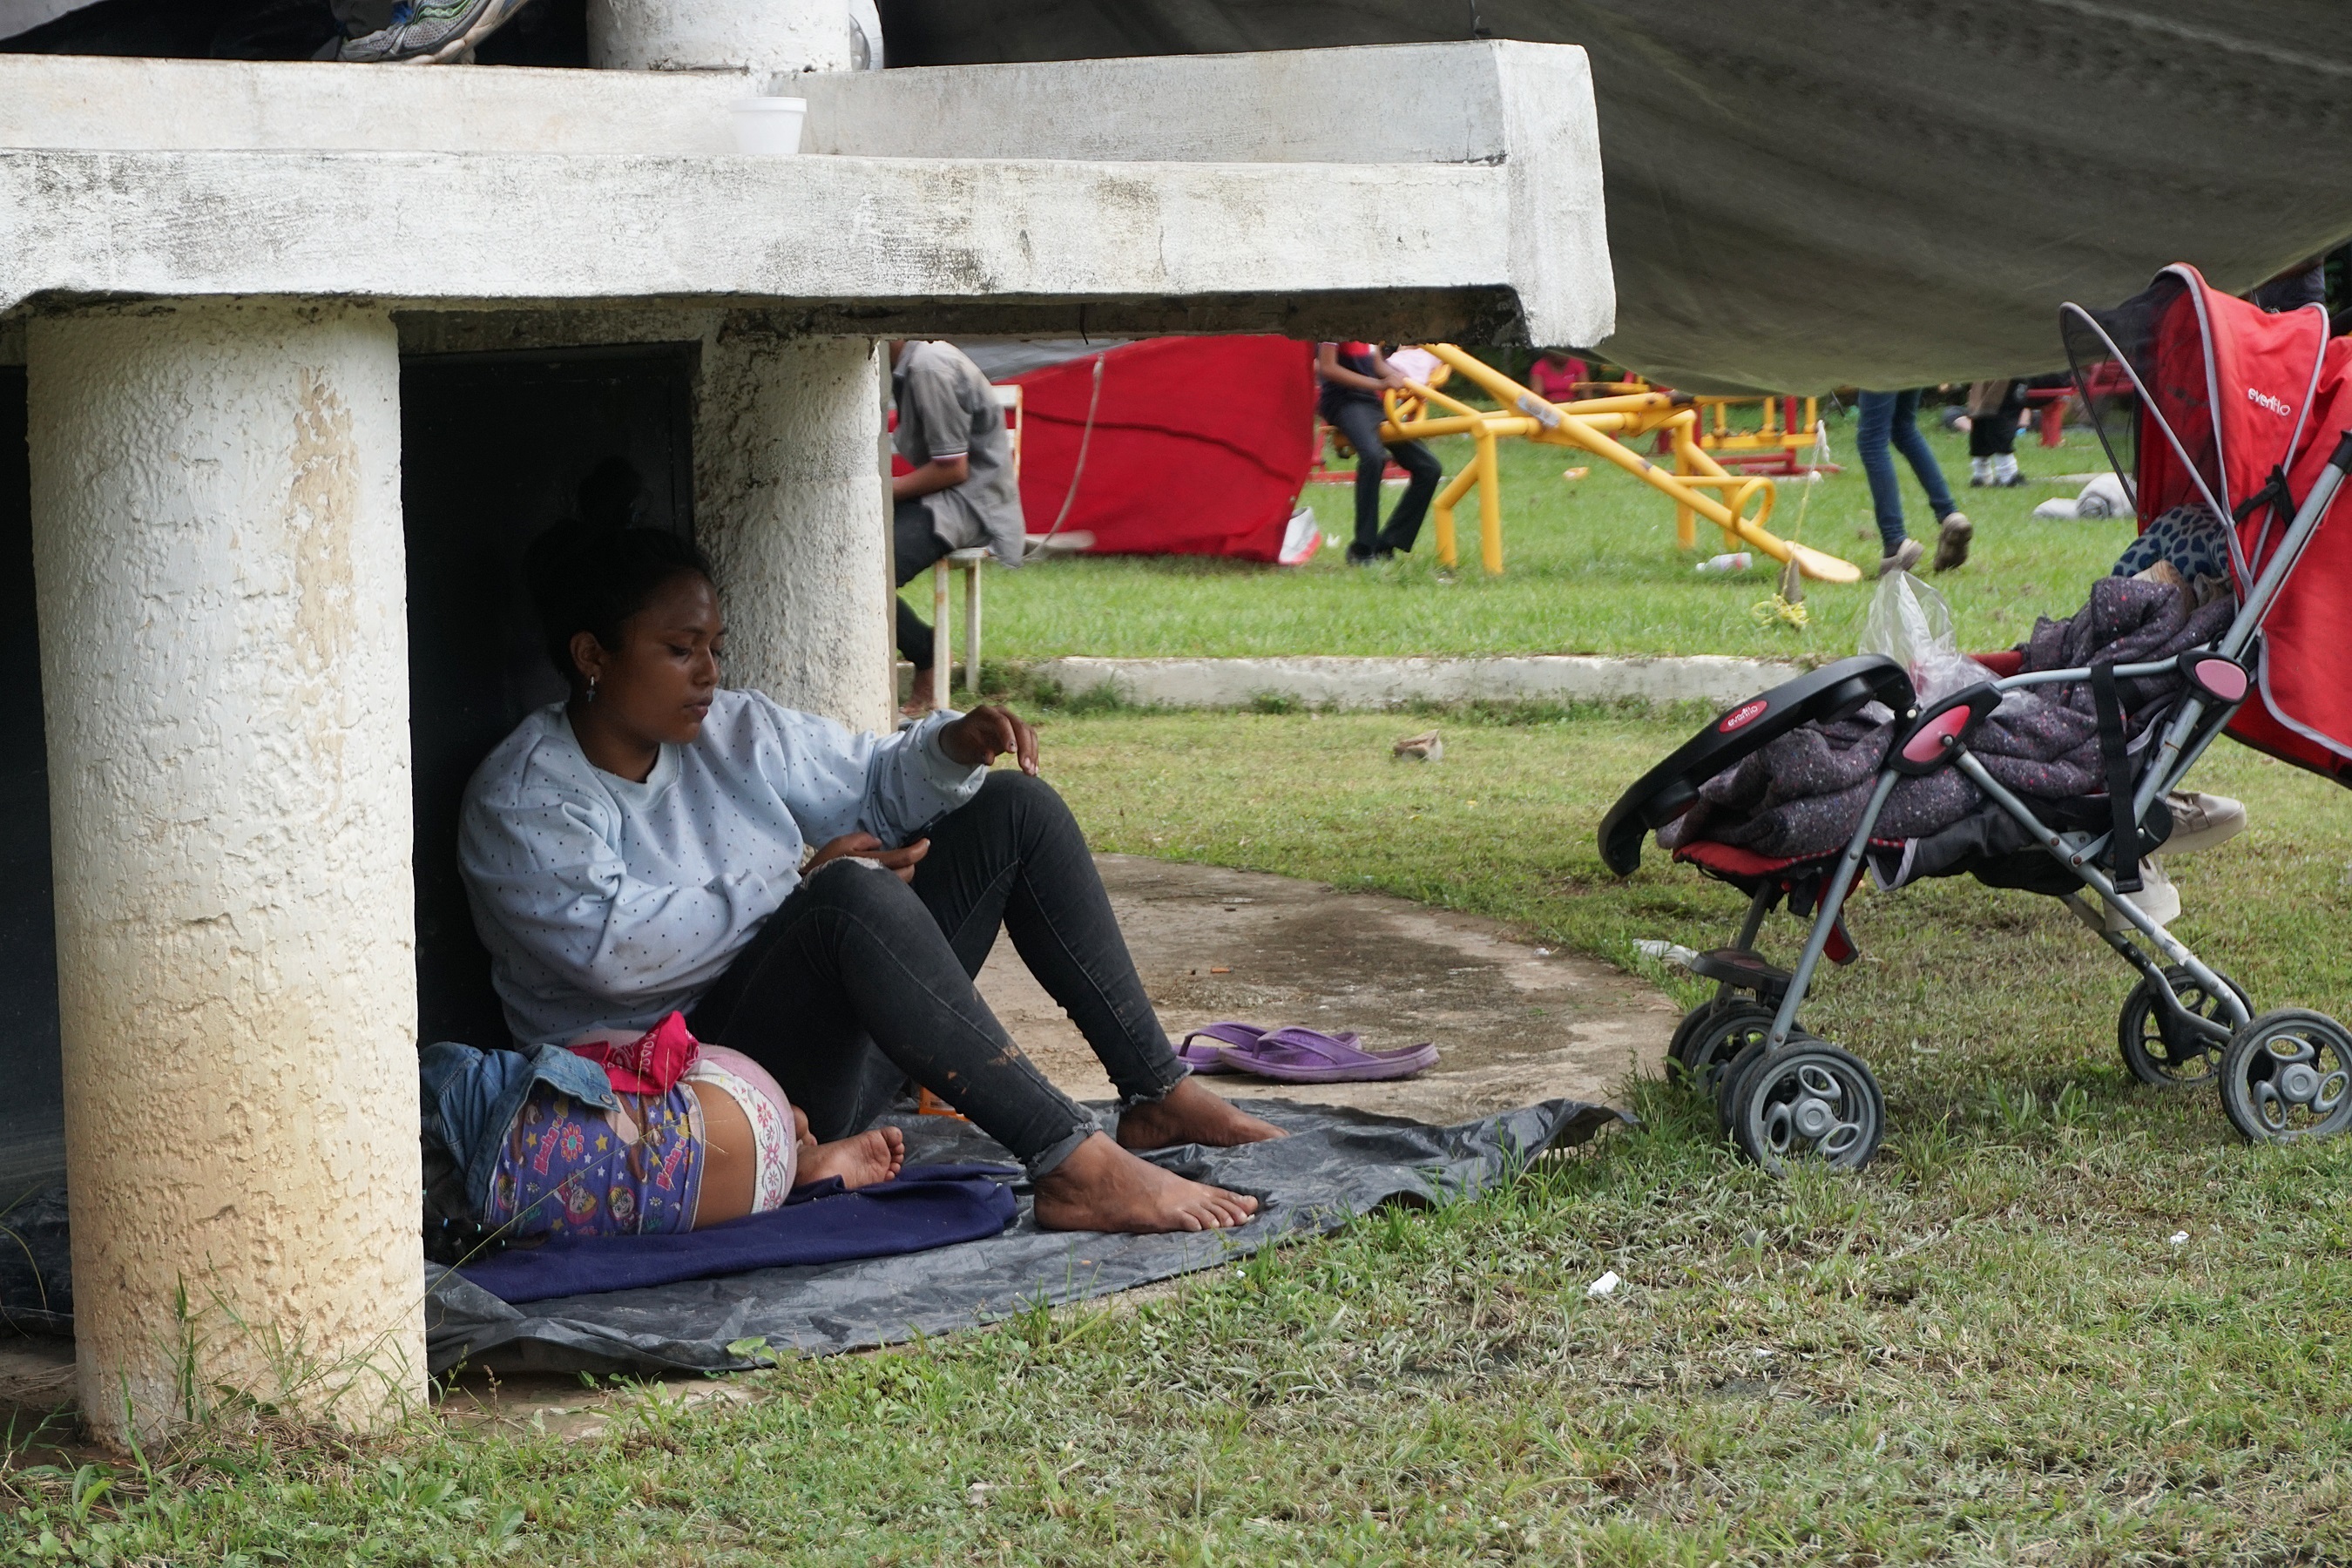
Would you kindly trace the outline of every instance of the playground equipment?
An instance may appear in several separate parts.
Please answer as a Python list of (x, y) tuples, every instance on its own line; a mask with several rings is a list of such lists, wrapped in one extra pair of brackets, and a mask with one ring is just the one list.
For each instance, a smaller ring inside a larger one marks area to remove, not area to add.
[[(1800, 457), (1815, 448), (1820, 425), (1818, 397), (1803, 397), (1801, 420), (1799, 414), (1800, 398), (1790, 395), (1749, 398), (1699, 395), (1691, 400), (1703, 413), (1702, 427), (1696, 438), (1699, 446), (1726, 466), (1747, 472), (1795, 476), (1809, 467)], [(1759, 428), (1750, 430), (1733, 425), (1731, 411), (1752, 404), (1760, 405)]]
[[(1478, 489), (1482, 564), (1490, 575), (1503, 572), (1497, 443), (1506, 437), (1581, 449), (1624, 469), (1675, 500), (1679, 547), (1696, 548), (1697, 519), (1704, 518), (1722, 530), (1727, 550), (1758, 550), (1818, 581), (1844, 584), (1859, 581), (1861, 570), (1849, 562), (1778, 537), (1764, 527), (1773, 507), (1775, 489), (1769, 479), (1731, 473), (1698, 441), (1699, 413), (1691, 397), (1649, 390), (1554, 405), (1452, 344), (1423, 345), (1446, 366), (1495, 398), (1500, 408), (1480, 411), (1423, 382), (1384, 395), (1383, 440), (1408, 441), (1465, 434), (1475, 443), (1473, 459), (1441, 490), (1433, 509), (1438, 558), (1449, 569), (1457, 563), (1454, 509), (1473, 489)], [(1675, 461), (1671, 471), (1623, 444), (1627, 439), (1659, 435)]]

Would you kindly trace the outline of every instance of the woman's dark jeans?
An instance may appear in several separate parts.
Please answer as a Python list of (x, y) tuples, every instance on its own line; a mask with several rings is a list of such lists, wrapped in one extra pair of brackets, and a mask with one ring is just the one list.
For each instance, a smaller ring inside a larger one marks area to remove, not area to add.
[(1013, 771), (992, 772), (977, 796), (931, 826), (929, 849), (908, 885), (889, 871), (847, 860), (827, 864), (790, 895), (696, 1007), (688, 1023), (698, 1037), (746, 1053), (772, 1074), (823, 1142), (865, 1129), (914, 1081), (940, 1095), (1020, 1158), (1033, 1177), (1049, 1173), (1097, 1127), (1095, 1118), (1041, 1075), (991, 1013), (972, 984), (1003, 927), (1031, 972), (1079, 1027), (1128, 1104), (1161, 1099), (1186, 1076), (1146, 996), (1083, 838), (1065, 803), (1048, 784)]
[(1958, 510), (1931, 447), (1915, 425), (1920, 393), (1916, 389), (1899, 392), (1860, 392), (1855, 445), (1870, 485), (1875, 519), (1887, 555), (1896, 552), (1907, 536), (1904, 522), (1901, 493), (1889, 449), (1890, 444), (1902, 452), (1926, 491), (1932, 514), (1937, 521)]
[[(1444, 473), (1442, 462), (1417, 441), (1385, 446), (1377, 433), (1384, 416), (1379, 405), (1359, 400), (1333, 404), (1325, 410), (1325, 418), (1340, 431), (1359, 454), (1355, 487), (1355, 551), (1361, 555), (1384, 548), (1409, 554)], [(1385, 468), (1391, 458), (1408, 471), (1408, 488), (1383, 532), (1379, 514)]]

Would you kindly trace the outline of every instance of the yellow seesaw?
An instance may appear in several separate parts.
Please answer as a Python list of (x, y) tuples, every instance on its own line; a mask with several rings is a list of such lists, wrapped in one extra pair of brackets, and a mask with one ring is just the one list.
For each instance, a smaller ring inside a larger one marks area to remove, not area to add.
[[(1678, 545), (1686, 550), (1696, 546), (1696, 521), (1702, 516), (1720, 528), (1728, 547), (1748, 546), (1783, 563), (1794, 560), (1804, 576), (1835, 584), (1859, 582), (1860, 568), (1843, 559), (1779, 538), (1763, 527), (1772, 510), (1776, 489), (1769, 479), (1726, 471), (1697, 442), (1698, 413), (1689, 400), (1656, 391), (1552, 404), (1452, 344), (1430, 343), (1425, 350), (1496, 399), (1499, 410), (1478, 410), (1419, 382), (1384, 395), (1383, 441), (1414, 441), (1440, 436), (1470, 435), (1475, 457), (1441, 491), (1433, 507), (1438, 559), (1448, 569), (1458, 563), (1454, 509), (1473, 488), (1479, 491), (1482, 563), (1490, 575), (1503, 572), (1498, 442), (1507, 437), (1580, 449), (1616, 465), (1664, 493), (1675, 502)], [(1622, 439), (1666, 432), (1675, 465), (1670, 471), (1632, 449)]]

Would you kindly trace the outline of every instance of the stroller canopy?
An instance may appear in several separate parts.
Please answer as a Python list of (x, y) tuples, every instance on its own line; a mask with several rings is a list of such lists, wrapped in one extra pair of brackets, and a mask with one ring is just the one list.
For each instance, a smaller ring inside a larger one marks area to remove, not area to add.
[[(2099, 426), (2116, 470), (2133, 489), (2141, 527), (2180, 506), (2199, 507), (2227, 521), (2234, 586), (2242, 602), (2270, 563), (2294, 513), (2352, 420), (2352, 338), (2329, 338), (2327, 314), (2319, 305), (2274, 315), (2210, 288), (2193, 267), (2167, 268), (2147, 290), (2111, 310), (2064, 306), (2062, 321), (2078, 386), (2091, 406), (2125, 379), (2137, 394), (2137, 416), (2117, 430)], [(2269, 613), (2256, 659), (2256, 691), (2230, 724), (2230, 732), (2243, 742), (2352, 786), (2352, 638), (2344, 626), (2352, 583), (2352, 521), (2346, 521), (2347, 489), (2338, 493)]]

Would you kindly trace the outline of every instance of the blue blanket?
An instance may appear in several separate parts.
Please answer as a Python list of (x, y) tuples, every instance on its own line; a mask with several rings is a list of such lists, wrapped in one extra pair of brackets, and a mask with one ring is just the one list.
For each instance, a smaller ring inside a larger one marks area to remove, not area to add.
[(457, 1270), (465, 1279), (510, 1304), (656, 1286), (778, 1268), (905, 1255), (1003, 1234), (1017, 1214), (1016, 1200), (1005, 1183), (1021, 1175), (999, 1165), (908, 1166), (893, 1181), (851, 1192), (835, 1177), (796, 1189), (782, 1208), (689, 1233), (614, 1237), (558, 1237), (537, 1247), (514, 1247)]
[[(1332, 1229), (1388, 1202), (1447, 1202), (1507, 1181), (1546, 1149), (1574, 1145), (1620, 1118), (1613, 1110), (1558, 1100), (1441, 1129), (1349, 1110), (1253, 1099), (1248, 1108), (1291, 1132), (1288, 1138), (1225, 1151), (1186, 1146), (1145, 1156), (1166, 1170), (1256, 1195), (1265, 1205), (1252, 1223), (1232, 1230), (1132, 1237), (1049, 1231), (1036, 1226), (1024, 1183), (1013, 1193), (1024, 1212), (1003, 1232), (935, 1251), (721, 1274), (656, 1287), (509, 1304), (455, 1270), (427, 1266), (428, 1363), (436, 1373), (468, 1362), (513, 1370), (650, 1372), (739, 1368), (750, 1364), (740, 1342), (763, 1339), (771, 1352), (824, 1354), (971, 1328), (1045, 1303), (1078, 1300), (1235, 1260), (1262, 1247)], [(1004, 1167), (1010, 1153), (964, 1121), (908, 1114), (889, 1119), (905, 1131), (910, 1158), (930, 1165)], [(8, 1249), (0, 1248), (0, 1284), (6, 1279)]]

